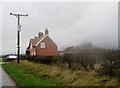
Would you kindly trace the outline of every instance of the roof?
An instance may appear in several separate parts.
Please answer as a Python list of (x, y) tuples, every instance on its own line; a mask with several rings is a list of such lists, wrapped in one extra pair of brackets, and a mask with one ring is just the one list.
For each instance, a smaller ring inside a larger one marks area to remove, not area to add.
[[(29, 46), (28, 45), (27, 49), (30, 49), (30, 46), (32, 48), (38, 46), (38, 44), (39, 44), (47, 37), (57, 46), (52, 40), (49, 36), (48, 33), (45, 33), (45, 35), (43, 35), (43, 32), (39, 32), (38, 35), (38, 37), (33, 38), (35, 39), (30, 39)], [(44, 31), (49, 31), (47, 29)]]
[(5, 58), (17, 58), (17, 56), (10, 55)]
[(32, 47), (37, 46), (44, 38), (48, 36), (49, 35), (45, 35), (41, 36), (39, 39), (39, 37), (32, 39), (30, 39), (30, 41), (29, 45), (27, 49), (29, 49), (31, 44), (32, 44)]
[(35, 46), (37, 46), (44, 38), (48, 36), (49, 35), (44, 35), (36, 44)]
[(33, 47), (37, 45), (36, 44), (46, 35), (43, 35), (43, 36), (39, 38), (40, 37), (34, 38), (36, 39), (31, 39), (30, 42), (31, 42)]

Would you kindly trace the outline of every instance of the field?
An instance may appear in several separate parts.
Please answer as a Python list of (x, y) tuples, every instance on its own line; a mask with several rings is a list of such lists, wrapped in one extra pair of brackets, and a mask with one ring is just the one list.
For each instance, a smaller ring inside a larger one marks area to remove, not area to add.
[(22, 86), (117, 86), (118, 84), (118, 79), (116, 78), (111, 78), (107, 76), (100, 76), (94, 71), (87, 72), (85, 71), (79, 70), (81, 71), (73, 71), (67, 68), (62, 68), (55, 65), (49, 65), (34, 63), (35, 62), (30, 62), (26, 60), (21, 60), (21, 63), (17, 64), (16, 61), (14, 61), (10, 63), (4, 64), (3, 67), (11, 76), (15, 81), (16, 81), (17, 85)]

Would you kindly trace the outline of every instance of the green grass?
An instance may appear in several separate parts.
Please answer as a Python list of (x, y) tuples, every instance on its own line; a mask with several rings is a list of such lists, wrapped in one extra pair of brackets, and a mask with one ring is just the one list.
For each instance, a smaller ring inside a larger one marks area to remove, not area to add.
[[(51, 66), (51, 65), (40, 64), (32, 62), (30, 62), (26, 60), (20, 60), (22, 61), (18, 64), (14, 61), (3, 65), (3, 67), (11, 76), (16, 82), (19, 86), (60, 86), (58, 85), (63, 86), (114, 86), (118, 85), (118, 79), (116, 78), (111, 78), (107, 76), (101, 76), (97, 75), (97, 73), (93, 71), (89, 72), (83, 71), (82, 70), (78, 71), (73, 71), (69, 69), (65, 68), (62, 68), (55, 65)], [(104, 79), (108, 81), (107, 82), (103, 81)]]
[(0, 62), (2, 62), (3, 58), (0, 58)]
[(54, 86), (59, 85), (59, 80), (61, 80), (57, 78), (51, 79), (45, 79), (44, 77), (36, 75), (31, 73), (31, 74), (26, 72), (24, 68), (19, 65), (18, 65), (11, 63), (6, 63), (8, 64), (4, 64), (3, 67), (10, 75), (16, 82), (18, 85), (19, 86)]

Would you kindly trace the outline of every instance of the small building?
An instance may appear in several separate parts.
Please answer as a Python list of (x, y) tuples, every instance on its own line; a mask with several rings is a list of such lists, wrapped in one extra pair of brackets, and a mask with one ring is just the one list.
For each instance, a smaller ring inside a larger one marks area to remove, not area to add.
[(26, 51), (26, 55), (39, 56), (57, 56), (58, 54), (57, 46), (52, 40), (49, 36), (49, 32), (47, 28), (45, 31), (45, 34), (42, 33), (44, 32), (39, 32), (38, 35), (38, 37), (34, 37), (34, 39), (30, 39), (29, 46), (28, 46)]
[(16, 59), (18, 57), (14, 55), (10, 55), (5, 58), (13, 59)]
[(13, 54), (9, 54), (4, 56), (3, 57), (5, 61), (8, 60), (6, 61), (10, 60), (14, 60), (17, 59), (17, 56)]

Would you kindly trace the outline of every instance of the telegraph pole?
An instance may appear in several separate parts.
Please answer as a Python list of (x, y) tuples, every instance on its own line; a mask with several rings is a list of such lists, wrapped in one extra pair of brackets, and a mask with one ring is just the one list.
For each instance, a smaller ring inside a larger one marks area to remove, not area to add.
[(28, 16), (28, 14), (25, 15), (21, 14), (16, 14), (10, 13), (10, 15), (13, 15), (17, 17), (18, 22), (17, 27), (17, 33), (18, 37), (17, 41), (18, 39), (17, 44), (17, 63), (19, 63), (20, 59), (20, 34), (21, 28), (20, 21), (20, 17), (24, 16)]

